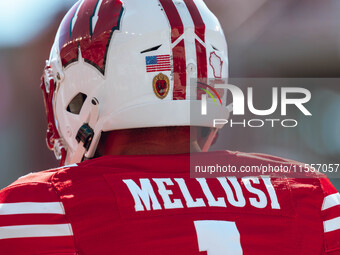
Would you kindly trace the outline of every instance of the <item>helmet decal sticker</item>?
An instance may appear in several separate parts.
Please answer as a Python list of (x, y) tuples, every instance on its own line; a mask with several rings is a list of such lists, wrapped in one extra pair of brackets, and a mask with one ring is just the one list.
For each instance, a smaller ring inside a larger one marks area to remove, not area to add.
[(222, 70), (223, 62), (221, 58), (214, 52), (211, 52), (209, 60), (210, 66), (212, 67), (214, 76), (216, 78), (221, 78), (222, 76)]
[(80, 48), (81, 54), (84, 59), (84, 61), (94, 66), (104, 75), (105, 73), (105, 66), (107, 53), (112, 36), (115, 31), (120, 29), (121, 18), (124, 11), (123, 5), (120, 0), (89, 0), (87, 1), (79, 1), (67, 14), (61, 23), (59, 39), (59, 50), (63, 67), (67, 67), (71, 63), (78, 61), (78, 48)]
[(168, 95), (170, 85), (169, 82), (169, 78), (165, 75), (161, 73), (154, 77), (153, 82), (153, 88), (154, 92), (158, 98), (163, 99)]
[(147, 72), (156, 72), (167, 71), (171, 71), (171, 62), (170, 55), (159, 55), (155, 56), (147, 56), (146, 59), (146, 68)]

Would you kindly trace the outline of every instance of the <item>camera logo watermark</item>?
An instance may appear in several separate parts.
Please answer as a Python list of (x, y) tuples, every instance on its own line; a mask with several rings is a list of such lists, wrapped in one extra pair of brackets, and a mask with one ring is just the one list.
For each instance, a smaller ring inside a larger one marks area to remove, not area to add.
[[(228, 107), (234, 116), (243, 116), (246, 114), (246, 110), (255, 116), (259, 116), (262, 118), (252, 119), (248, 120), (244, 119), (240, 122), (236, 122), (231, 119), (213, 119), (214, 127), (218, 127), (226, 124), (230, 124), (232, 128), (234, 126), (262, 127), (267, 123), (273, 127), (278, 123), (280, 123), (282, 127), (296, 127), (298, 124), (297, 120), (293, 119), (284, 119), (270, 118), (271, 115), (278, 114), (278, 108), (280, 108), (279, 116), (287, 116), (287, 106), (291, 105), (297, 108), (304, 116), (312, 116), (312, 114), (305, 105), (307, 103), (311, 100), (311, 93), (308, 89), (299, 87), (281, 87), (283, 88), (273, 87), (271, 93), (271, 104), (270, 108), (264, 109), (257, 109), (254, 105), (254, 87), (248, 87), (245, 94), (238, 86), (230, 84), (216, 84), (215, 87), (209, 86), (209, 88), (219, 100), (222, 107), (222, 102), (216, 89), (223, 89), (227, 92), (230, 92), (233, 99), (233, 103), (223, 107)], [(202, 95), (201, 101), (201, 115), (203, 116), (208, 115), (208, 95), (214, 102), (217, 105), (216, 99), (212, 93), (206, 89), (198, 88), (207, 93)], [(263, 117), (267, 117), (264, 120)]]

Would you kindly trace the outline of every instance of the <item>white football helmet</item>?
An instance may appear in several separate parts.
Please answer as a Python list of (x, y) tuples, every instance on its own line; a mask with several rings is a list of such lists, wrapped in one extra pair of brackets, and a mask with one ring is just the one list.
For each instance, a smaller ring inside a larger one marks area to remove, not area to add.
[(102, 132), (123, 129), (169, 126), (212, 126), (211, 118), (227, 119), (229, 114), (226, 106), (226, 95), (221, 95), (221, 104), (215, 105), (213, 101), (208, 101), (210, 121), (206, 118), (190, 118), (190, 107), (200, 107), (202, 90), (192, 90), (189, 83), (193, 79), (216, 92), (211, 86), (204, 85), (208, 79), (223, 79), (228, 77), (228, 66), (227, 45), (220, 23), (207, 7), (202, 0), (79, 0), (68, 12), (61, 23), (44, 72), (42, 85), (48, 122), (47, 142), (50, 149), (55, 151), (56, 157), (61, 160), (61, 165), (77, 163), (84, 159), (93, 157)]

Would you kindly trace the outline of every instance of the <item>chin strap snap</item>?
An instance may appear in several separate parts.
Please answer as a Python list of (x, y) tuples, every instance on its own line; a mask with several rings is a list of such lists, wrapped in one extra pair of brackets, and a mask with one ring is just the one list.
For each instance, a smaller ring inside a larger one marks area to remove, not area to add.
[(82, 161), (85, 155), (90, 148), (91, 146), (94, 135), (95, 135), (94, 128), (98, 120), (99, 112), (99, 104), (98, 99), (94, 98), (91, 100), (91, 104), (89, 112), (85, 119), (84, 123), (79, 129), (77, 133), (76, 138), (78, 145), (77, 149), (73, 155), (72, 159), (71, 160), (72, 163), (78, 163)]
[(85, 125), (84, 123), (78, 131), (76, 137), (76, 139), (78, 143), (82, 142), (83, 143), (83, 147), (87, 150), (88, 150), (91, 144), (94, 134), (94, 130), (86, 123)]

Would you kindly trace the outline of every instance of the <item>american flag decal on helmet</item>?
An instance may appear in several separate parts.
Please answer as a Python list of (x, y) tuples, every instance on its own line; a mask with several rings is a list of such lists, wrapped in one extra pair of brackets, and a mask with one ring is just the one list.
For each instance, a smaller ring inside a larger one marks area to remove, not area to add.
[(146, 68), (147, 72), (156, 72), (167, 71), (171, 71), (171, 62), (170, 55), (159, 55), (155, 56), (147, 56), (146, 59)]

